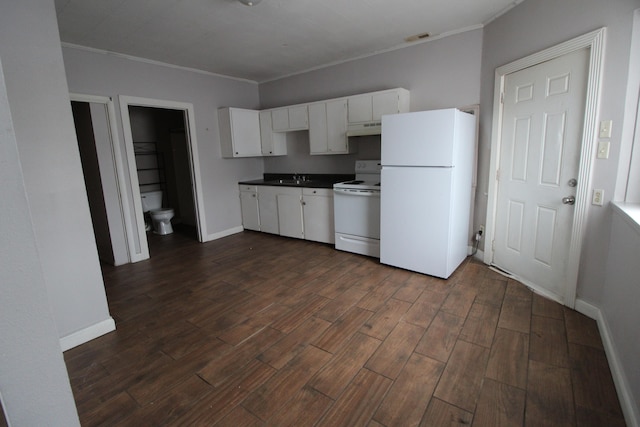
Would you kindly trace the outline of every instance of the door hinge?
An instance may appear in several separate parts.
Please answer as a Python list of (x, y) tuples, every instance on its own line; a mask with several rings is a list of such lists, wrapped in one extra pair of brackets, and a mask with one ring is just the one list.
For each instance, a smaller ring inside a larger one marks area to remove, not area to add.
[(500, 95), (500, 104), (503, 104), (504, 102), (504, 92), (501, 92)]
[(500, 169), (497, 169), (496, 172), (496, 181), (500, 181)]
[(491, 243), (491, 250), (494, 251), (495, 251), (495, 239), (493, 239)]

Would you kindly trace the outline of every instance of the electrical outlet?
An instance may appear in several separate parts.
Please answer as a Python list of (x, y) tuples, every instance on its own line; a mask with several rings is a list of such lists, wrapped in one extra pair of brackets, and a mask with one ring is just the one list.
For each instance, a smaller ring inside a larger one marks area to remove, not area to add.
[(604, 189), (595, 189), (593, 190), (592, 203), (593, 205), (602, 206), (603, 206), (604, 193)]

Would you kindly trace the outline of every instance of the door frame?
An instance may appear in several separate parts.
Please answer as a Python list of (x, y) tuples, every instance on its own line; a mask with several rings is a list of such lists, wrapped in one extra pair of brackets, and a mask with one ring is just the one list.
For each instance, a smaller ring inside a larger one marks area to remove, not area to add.
[[(135, 218), (137, 235), (139, 244), (137, 249), (134, 243), (131, 261), (136, 262), (149, 258), (149, 253), (144, 216), (142, 209), (133, 142), (129, 110), (129, 106), (135, 106), (177, 110), (185, 113), (187, 144), (190, 170), (196, 215), (198, 240), (204, 243), (206, 234), (206, 222), (204, 218), (204, 207), (197, 139), (196, 134), (195, 117), (193, 104), (181, 102), (131, 96), (119, 95), (119, 102), (124, 136), (125, 154), (128, 167), (131, 197), (133, 201), (133, 212), (128, 211), (127, 218)], [(127, 235), (133, 237), (132, 232)]]
[[(606, 29), (604, 27), (497, 68), (495, 72), (494, 100), (491, 145), (490, 168), (488, 196), (486, 234), (484, 263), (492, 265), (494, 256), (493, 243), (494, 239), (498, 186), (498, 171), (500, 167), (500, 150), (502, 142), (503, 103), (502, 98), (507, 75), (585, 48), (589, 48), (589, 58), (584, 119), (583, 122), (575, 208), (572, 229), (565, 290), (562, 303), (574, 309), (575, 303), (580, 260), (590, 200), (589, 191), (591, 187), (592, 165), (595, 152), (597, 132), (597, 122), (604, 53)], [(532, 283), (522, 282), (546, 296), (554, 297)]]
[(91, 103), (104, 105), (107, 117), (109, 128), (109, 138), (112, 158), (114, 166), (116, 178), (116, 188), (118, 196), (120, 214), (124, 232), (127, 241), (126, 252), (126, 260), (131, 263), (131, 254), (134, 247), (130, 232), (133, 228), (131, 224), (130, 216), (125, 213), (130, 211), (129, 203), (127, 198), (122, 196), (124, 191), (126, 194), (126, 179), (124, 173), (124, 168), (118, 135), (115, 107), (112, 97), (74, 93), (70, 93), (70, 100), (77, 102)]

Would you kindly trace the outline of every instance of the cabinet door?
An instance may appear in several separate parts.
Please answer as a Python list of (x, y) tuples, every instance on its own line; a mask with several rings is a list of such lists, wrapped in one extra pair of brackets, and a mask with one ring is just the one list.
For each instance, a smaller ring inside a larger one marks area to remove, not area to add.
[(303, 216), (301, 198), (301, 190), (297, 189), (289, 189), (292, 190), (297, 190), (297, 192), (289, 191), (277, 195), (277, 200), (279, 227), (280, 235), (297, 238), (304, 238)]
[(260, 231), (260, 224), (258, 203), (257, 194), (256, 192), (241, 191), (240, 196), (242, 216), (242, 224), (245, 229)]
[(381, 120), (382, 115), (389, 114), (395, 114), (399, 113), (399, 96), (398, 91), (395, 90), (391, 91), (374, 94), (372, 97), (372, 120)]
[(308, 121), (308, 112), (307, 105), (300, 106), (288, 107), (289, 126), (289, 130), (301, 130), (308, 129), (309, 126)]
[(326, 105), (325, 103), (317, 103), (308, 105), (309, 119), (309, 130), (310, 152), (312, 154), (326, 154), (328, 150), (327, 116)]
[(335, 243), (334, 219), (333, 196), (331, 190), (322, 194), (317, 194), (320, 190), (305, 189), (305, 193), (303, 196), (303, 211), (304, 233), (305, 239), (315, 241), (326, 243)]
[(259, 113), (258, 111), (239, 109), (231, 109), (231, 118), (232, 140), (234, 151), (234, 156), (238, 157), (261, 156)]
[(327, 129), (327, 142), (328, 152), (332, 154), (341, 154), (349, 152), (348, 146), (348, 142), (346, 134), (347, 126), (347, 99), (339, 99), (341, 100), (330, 101), (326, 103)]
[(271, 110), (272, 122), (272, 128), (274, 132), (285, 132), (289, 130), (289, 109), (286, 107), (277, 109)]
[(268, 233), (279, 234), (279, 222), (278, 218), (277, 195), (279, 187), (259, 186), (258, 189), (259, 213), (260, 219), (260, 230)]
[(348, 98), (348, 123), (354, 123), (367, 122), (372, 120), (372, 96), (369, 94), (362, 95), (352, 96)]
[(259, 114), (260, 131), (261, 147), (262, 154), (266, 156), (273, 155), (273, 145), (272, 116), (270, 111), (261, 111)]

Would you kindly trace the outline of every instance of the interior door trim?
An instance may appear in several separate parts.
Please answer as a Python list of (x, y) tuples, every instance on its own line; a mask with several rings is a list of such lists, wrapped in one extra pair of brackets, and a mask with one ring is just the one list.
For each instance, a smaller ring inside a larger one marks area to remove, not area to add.
[(575, 305), (578, 274), (590, 198), (588, 193), (591, 185), (592, 166), (597, 134), (597, 119), (604, 58), (604, 47), (606, 28), (604, 27), (497, 68), (495, 73), (494, 100), (491, 143), (490, 172), (488, 195), (486, 234), (486, 245), (484, 255), (484, 263), (492, 265), (494, 253), (492, 242), (494, 238), (498, 183), (497, 179), (500, 159), (501, 134), (503, 115), (503, 105), (501, 101), (507, 75), (585, 48), (590, 50), (589, 57), (584, 120), (583, 124), (575, 208), (567, 268), (566, 284), (563, 304), (571, 308)]
[(129, 106), (137, 106), (176, 110), (184, 112), (185, 127), (190, 170), (197, 223), (198, 238), (200, 242), (207, 241), (206, 221), (204, 219), (205, 208), (204, 210), (203, 194), (196, 132), (194, 106), (190, 103), (122, 95), (118, 96), (124, 137), (125, 155), (128, 167), (129, 185), (126, 189), (133, 201), (133, 210), (127, 213), (135, 219), (131, 233), (136, 233), (138, 244), (131, 253), (131, 262), (137, 262), (149, 258), (149, 251), (141, 203), (138, 178), (137, 174), (129, 110)]

